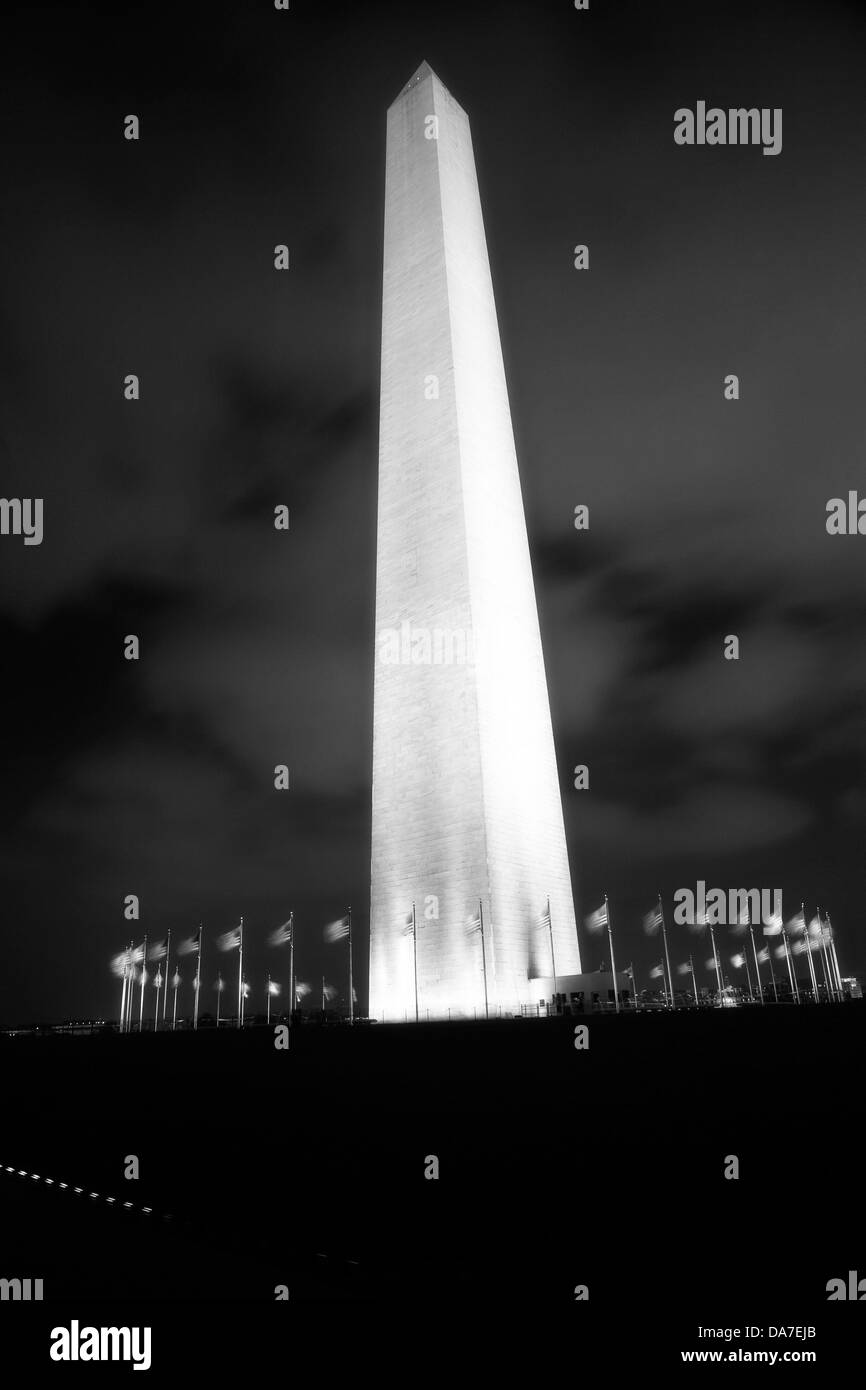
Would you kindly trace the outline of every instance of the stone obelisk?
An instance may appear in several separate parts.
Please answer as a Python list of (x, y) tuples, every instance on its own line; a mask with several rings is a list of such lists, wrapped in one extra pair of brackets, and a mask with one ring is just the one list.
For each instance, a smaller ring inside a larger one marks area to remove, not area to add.
[(545, 915), (549, 901), (556, 975), (579, 974), (580, 960), (546, 681), (520, 485), (468, 116), (425, 62), (388, 110), (384, 240), (373, 765), (370, 1016), (388, 1021), (429, 1017), (498, 1016), (531, 1002), (530, 978), (551, 975), (551, 943)]

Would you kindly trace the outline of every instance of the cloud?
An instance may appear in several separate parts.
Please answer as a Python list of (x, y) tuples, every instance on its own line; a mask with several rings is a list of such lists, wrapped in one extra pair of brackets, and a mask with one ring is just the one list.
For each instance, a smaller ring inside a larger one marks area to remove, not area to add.
[(721, 783), (708, 780), (703, 787), (693, 789), (672, 805), (641, 810), (621, 803), (608, 802), (590, 791), (579, 809), (572, 813), (575, 830), (575, 852), (579, 857), (597, 848), (625, 863), (632, 859), (673, 864), (678, 858), (701, 853), (716, 855), (737, 853), (781, 842), (805, 831), (812, 817), (806, 804), (754, 785)]

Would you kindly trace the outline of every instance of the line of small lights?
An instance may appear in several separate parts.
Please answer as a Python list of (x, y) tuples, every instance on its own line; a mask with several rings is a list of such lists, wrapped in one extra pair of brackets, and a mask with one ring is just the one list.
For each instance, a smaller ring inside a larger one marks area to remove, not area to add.
[[(16, 1175), (36, 1181), (42, 1181), (47, 1185), (51, 1185), (78, 1195), (84, 1195), (85, 1189), (78, 1186), (71, 1186), (67, 1183), (24, 1170), (17, 1170), (12, 1166), (0, 1164), (0, 1170), (12, 1175)], [(106, 1204), (120, 1206), (126, 1209), (136, 1209), (146, 1214), (153, 1214), (153, 1209), (149, 1206), (143, 1205), (137, 1208), (135, 1203), (128, 1201), (119, 1203), (114, 1196), (104, 1195), (103, 1199)], [(95, 1191), (87, 1194), (91, 1200), (99, 1200), (100, 1194)], [(173, 1220), (172, 1216), (164, 1213), (163, 1220)]]
[[(67, 1190), (82, 1196), (86, 1190), (78, 1186), (71, 1186), (67, 1183), (34, 1173), (30, 1173), (26, 1170), (17, 1170), (12, 1166), (0, 1164), (0, 1170), (12, 1175), (17, 1175), (25, 1178), (29, 1177), (35, 1181), (42, 1181), (47, 1185), (53, 1185), (62, 1190)], [(130, 1201), (124, 1201), (119, 1204), (114, 1196), (104, 1195), (104, 1201), (110, 1205), (121, 1206), (126, 1209), (135, 1209), (136, 1204)], [(146, 1214), (153, 1214), (153, 1209), (148, 1206), (142, 1206), (137, 1209)], [(343, 1263), (353, 1266), (358, 1266), (360, 1262), (354, 1259), (344, 1259)], [(327, 1262), (330, 1257), (326, 1254), (319, 1252), (315, 1258)], [(101, 1195), (95, 1192), (89, 1192), (89, 1197), (94, 1200), (98, 1200)], [(169, 1222), (174, 1219), (172, 1215), (165, 1213), (162, 1219)]]

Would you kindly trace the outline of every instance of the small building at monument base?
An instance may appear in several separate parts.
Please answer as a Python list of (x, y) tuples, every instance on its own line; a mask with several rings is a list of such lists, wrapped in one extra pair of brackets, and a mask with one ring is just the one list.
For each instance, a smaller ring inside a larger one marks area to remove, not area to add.
[(555, 977), (538, 977), (529, 981), (532, 1003), (524, 1008), (524, 1013), (546, 1015), (580, 1013), (601, 1009), (614, 1009), (616, 1004), (615, 988), (619, 996), (620, 1005), (634, 1006), (632, 981), (626, 972), (616, 972), (615, 981), (611, 971), (597, 971)]

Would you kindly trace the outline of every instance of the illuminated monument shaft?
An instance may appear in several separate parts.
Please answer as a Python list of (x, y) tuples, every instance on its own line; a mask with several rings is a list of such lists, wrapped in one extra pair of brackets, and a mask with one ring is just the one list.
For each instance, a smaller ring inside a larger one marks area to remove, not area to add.
[[(388, 111), (387, 138), (380, 428), (373, 776), (370, 1015), (389, 1019), (415, 1018), (415, 962), (410, 913), (416, 907), (417, 991), (420, 1018), (484, 1014), (486, 979), (490, 1015), (534, 1002), (529, 979), (552, 974), (550, 936), (541, 919), (550, 903), (556, 973), (563, 976), (581, 971), (544, 667), (517, 465), (468, 117), (425, 63)], [(484, 927), (484, 963), (480, 931), (466, 931), (481, 902)]]

